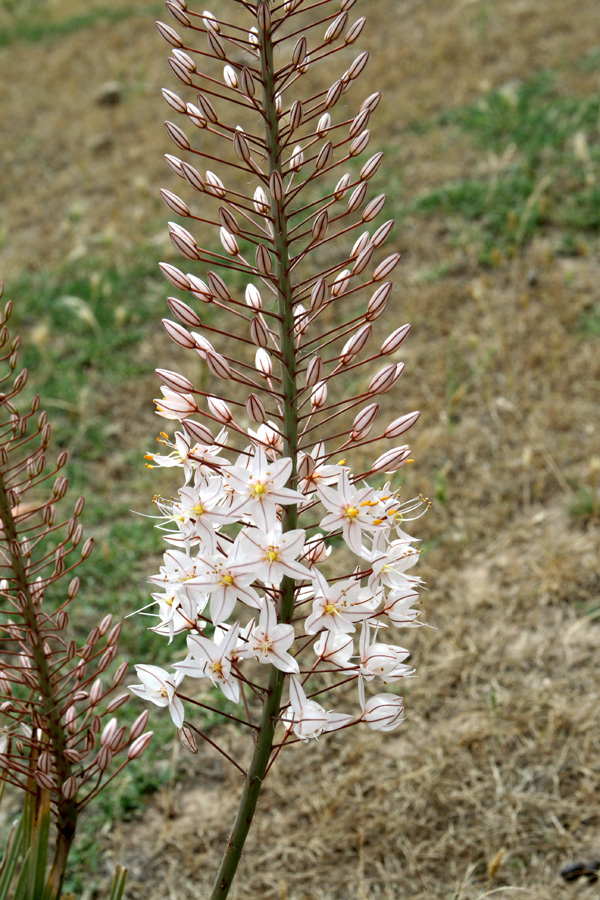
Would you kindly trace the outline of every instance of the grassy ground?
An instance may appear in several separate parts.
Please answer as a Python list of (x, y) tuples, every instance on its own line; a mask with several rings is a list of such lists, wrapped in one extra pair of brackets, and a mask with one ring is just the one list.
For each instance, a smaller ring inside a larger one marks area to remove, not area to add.
[[(381, 179), (397, 222), (393, 244), (403, 254), (391, 318), (414, 323), (402, 383), (389, 408), (422, 409), (407, 490), (428, 493), (435, 507), (417, 528), (424, 541), (425, 612), (431, 627), (405, 636), (420, 677), (406, 690), (407, 724), (383, 741), (359, 733), (288, 754), (266, 788), (234, 896), (307, 900), (474, 900), (481, 897), (593, 898), (595, 888), (562, 886), (558, 873), (563, 864), (599, 855), (600, 720), (598, 699), (600, 474), (599, 406), (600, 52), (596, 2), (583, 0), (574, 14), (559, 1), (501, 0), (436, 0), (387, 4), (362, 1), (369, 23), (360, 44), (373, 52), (353, 105), (377, 87), (385, 93), (372, 127), (389, 163)], [(87, 566), (79, 627), (88, 629), (101, 610), (127, 614), (147, 601), (146, 575), (156, 570), (161, 544), (147, 521), (129, 511), (151, 512), (150, 498), (166, 484), (142, 466), (158, 428), (150, 403), (157, 390), (153, 367), (178, 368), (179, 359), (157, 324), (165, 310), (166, 285), (156, 274), (157, 259), (177, 261), (164, 237), (166, 216), (155, 185), (174, 186), (161, 155), (173, 149), (160, 126), (165, 114), (158, 88), (173, 85), (149, 4), (63, 1), (0, 10), (0, 71), (9, 139), (2, 142), (0, 270), (14, 301), (35, 383), (43, 389), (58, 445), (72, 447), (70, 479), (87, 497), (86, 522), (99, 547)], [(233, 815), (237, 782), (210, 755), (185, 759), (160, 714), (153, 717), (159, 738), (150, 756), (104, 800), (82, 837), (73, 886), (90, 899), (113, 863), (123, 861), (131, 870), (128, 898), (202, 897)], [(123, 654), (135, 661), (166, 652), (133, 618), (124, 624)], [(96, 102), (104, 82), (119, 81), (122, 101), (113, 107)], [(183, 775), (196, 774), (192, 790)]]

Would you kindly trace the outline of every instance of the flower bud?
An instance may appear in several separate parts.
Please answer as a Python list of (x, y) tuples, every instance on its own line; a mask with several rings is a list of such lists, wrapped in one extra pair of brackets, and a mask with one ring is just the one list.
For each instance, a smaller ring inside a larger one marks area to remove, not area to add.
[(373, 464), (371, 468), (371, 472), (384, 472), (387, 474), (391, 474), (397, 471), (406, 461), (410, 455), (410, 449), (407, 445), (402, 447), (390, 449), (379, 456)]
[(311, 387), (322, 379), (324, 370), (323, 362), (321, 357), (317, 355), (308, 364), (306, 376), (306, 383), (307, 387)]
[(366, 21), (365, 17), (361, 17), (349, 28), (345, 36), (344, 41), (346, 45), (350, 45), (356, 41), (362, 32)]
[(373, 281), (380, 281), (388, 276), (393, 270), (399, 262), (401, 257), (399, 253), (394, 253), (382, 261), (376, 268), (373, 273)]
[(364, 222), (373, 220), (382, 210), (385, 204), (386, 198), (386, 194), (381, 194), (374, 198), (364, 209), (361, 217)]
[(395, 419), (388, 425), (384, 431), (384, 436), (389, 439), (395, 438), (407, 431), (416, 423), (420, 415), (420, 411), (415, 411)]
[(360, 135), (353, 140), (348, 150), (348, 155), (352, 157), (360, 155), (367, 147), (370, 141), (371, 134), (369, 129), (365, 129)]
[(315, 164), (315, 170), (320, 171), (327, 167), (330, 163), (333, 157), (333, 147), (332, 142), (328, 140), (323, 146), (317, 157)]
[(156, 22), (158, 31), (163, 39), (172, 46), (177, 47), (183, 47), (183, 41), (174, 29), (168, 25), (159, 21)]
[(128, 749), (128, 759), (133, 760), (140, 757), (152, 740), (153, 733), (152, 731), (146, 733), (135, 739)]
[(262, 310), (262, 298), (258, 289), (252, 284), (248, 284), (246, 288), (245, 295), (246, 304), (251, 308), (257, 311)]
[(250, 393), (246, 401), (246, 409), (251, 419), (258, 424), (262, 424), (266, 419), (266, 411), (261, 399), (255, 393)]
[(384, 282), (374, 293), (370, 299), (367, 307), (366, 318), (370, 321), (377, 319), (384, 311), (387, 305), (388, 298), (392, 288), (392, 282)]
[(394, 331), (384, 340), (381, 346), (381, 354), (388, 355), (397, 350), (408, 334), (411, 328), (410, 324), (407, 323)]
[(233, 417), (227, 404), (220, 398), (208, 396), (207, 399), (207, 403), (210, 411), (216, 420), (224, 424), (228, 424), (233, 421)]
[(235, 70), (231, 65), (227, 64), (224, 68), (223, 73), (223, 79), (225, 84), (229, 87), (233, 89), (237, 89), (239, 85), (239, 82), (237, 74)]
[(261, 215), (269, 215), (270, 209), (267, 197), (262, 187), (258, 186), (254, 193), (254, 207), (257, 213)]
[(261, 318), (255, 315), (252, 319), (250, 326), (250, 335), (252, 342), (260, 347), (266, 347), (268, 343), (268, 333), (265, 325)]
[(314, 412), (325, 405), (327, 398), (327, 386), (325, 382), (321, 381), (316, 384), (313, 389), (311, 395), (311, 406)]
[(328, 27), (324, 35), (324, 43), (332, 43), (338, 38), (346, 26), (348, 18), (347, 12), (342, 11)]
[(190, 150), (191, 146), (190, 142), (182, 129), (170, 121), (165, 121), (165, 128), (170, 139), (180, 148), (186, 150)]

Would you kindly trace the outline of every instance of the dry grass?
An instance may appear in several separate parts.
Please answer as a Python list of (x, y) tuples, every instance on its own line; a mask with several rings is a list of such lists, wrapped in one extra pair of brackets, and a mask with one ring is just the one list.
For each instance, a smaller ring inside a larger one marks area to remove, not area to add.
[[(284, 754), (265, 790), (233, 897), (272, 900), (399, 900), (597, 897), (597, 887), (564, 887), (558, 874), (562, 864), (599, 855), (600, 714), (597, 649), (600, 644), (598, 515), (571, 515), (579, 490), (598, 491), (598, 339), (579, 332), (580, 315), (599, 301), (600, 267), (593, 251), (565, 259), (555, 252), (557, 234), (543, 232), (511, 258), (499, 258), (494, 268), (481, 269), (473, 241), (452, 242), (442, 216), (426, 221), (409, 215), (394, 238), (405, 259), (396, 289), (398, 321), (414, 322), (400, 394), (389, 403), (424, 412), (414, 439), (415, 464), (406, 490), (421, 490), (436, 499), (433, 512), (415, 528), (428, 541), (422, 573), (431, 586), (423, 601), (431, 627), (403, 634), (419, 676), (405, 691), (408, 719), (401, 731), (383, 738), (357, 732)], [(0, 51), (0, 76), (6, 85), (12, 138), (3, 151), (3, 170), (11, 172), (2, 263), (6, 279), (22, 268), (47, 267), (102, 245), (122, 260), (163, 215), (154, 186), (168, 181), (160, 154), (171, 150), (159, 124), (164, 113), (157, 89), (168, 81), (165, 54), (140, 6), (140, 17), (97, 27), (83, 45), (81, 32), (21, 53), (17, 44)], [(579, 3), (576, 14), (561, 0), (467, 0), (390, 3), (368, 2), (371, 83), (385, 92), (375, 127), (386, 143), (397, 145), (406, 197), (498, 163), (457, 131), (405, 132), (404, 126), (550, 67), (561, 72), (561, 91), (576, 96), (597, 89), (597, 72), (586, 73), (575, 63), (594, 47), (598, 9), (595, 0)], [(132, 870), (126, 897), (159, 900), (204, 897), (234, 812), (237, 783), (211, 756), (188, 762), (198, 777), (192, 790), (181, 782), (150, 804), (142, 821), (117, 824), (106, 844), (108, 862), (124, 861)], [(103, 82), (117, 78), (123, 85), (123, 103), (114, 109), (97, 106), (93, 98)], [(150, 416), (138, 426), (154, 431)], [(30, 50), (44, 61), (32, 66)]]

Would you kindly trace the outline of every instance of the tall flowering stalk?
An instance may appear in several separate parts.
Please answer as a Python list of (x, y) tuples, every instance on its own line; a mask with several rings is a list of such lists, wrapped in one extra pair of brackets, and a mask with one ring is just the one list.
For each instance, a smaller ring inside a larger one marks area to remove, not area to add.
[[(153, 735), (146, 731), (147, 710), (128, 728), (113, 715), (129, 698), (129, 693), (116, 693), (126, 677), (127, 663), (122, 663), (105, 683), (103, 675), (116, 658), (121, 627), (107, 614), (81, 642), (68, 635), (69, 606), (79, 591), (79, 577), (72, 573), (92, 552), (92, 540), (83, 541), (83, 498), (78, 499), (69, 518), (62, 518), (68, 481), (61, 473), (68, 459), (63, 451), (53, 467), (47, 460), (52, 432), (37, 395), (27, 404), (21, 396), (27, 382), (27, 369), (19, 369), (18, 353), (20, 338), (11, 339), (7, 325), (13, 306), (7, 303), (0, 317), (0, 791), (8, 784), (24, 791), (24, 814), (6, 849), (0, 871), (0, 898), (18, 897), (22, 900), (59, 900), (79, 814), (129, 761), (141, 755)], [(111, 897), (120, 897), (124, 886), (124, 870), (116, 874)]]
[[(173, 47), (169, 63), (187, 98), (165, 88), (163, 96), (179, 120), (165, 123), (168, 136), (186, 156), (167, 155), (168, 166), (183, 181), (182, 196), (163, 189), (163, 201), (180, 218), (214, 226), (221, 245), (200, 248), (191, 231), (174, 221), (168, 224), (173, 245), (195, 266), (192, 273), (162, 262), (165, 278), (196, 302), (168, 297), (173, 319), (163, 320), (169, 337), (204, 360), (212, 387), (198, 388), (183, 374), (159, 368), (163, 397), (156, 401), (158, 414), (179, 424), (172, 439), (164, 432), (159, 439), (169, 452), (148, 454), (149, 466), (181, 466), (185, 481), (175, 497), (156, 500), (168, 548), (161, 571), (151, 577), (158, 620), (153, 629), (170, 640), (185, 634), (188, 653), (168, 672), (154, 665), (138, 664), (139, 684), (131, 689), (140, 696), (168, 709), (184, 743), (195, 750), (197, 736), (214, 743), (186, 718), (195, 706), (212, 708), (182, 684), (185, 678), (213, 682), (233, 705), (226, 715), (251, 733), (253, 745), (249, 763), (230, 759), (246, 776), (240, 806), (210, 898), (228, 895), (265, 775), (282, 748), (358, 723), (389, 732), (403, 720), (403, 699), (394, 692), (371, 692), (372, 683), (395, 684), (411, 673), (405, 649), (385, 640), (390, 626), (415, 627), (418, 578), (410, 572), (419, 555), (403, 525), (427, 504), (420, 498), (403, 504), (385, 476), (397, 472), (409, 459), (409, 446), (397, 442), (417, 420), (419, 412), (403, 414), (378, 429), (379, 396), (393, 389), (404, 368), (395, 358), (410, 325), (397, 326), (375, 347), (373, 323), (384, 314), (393, 287), (388, 278), (399, 261), (399, 253), (380, 254), (394, 221), (372, 225), (385, 205), (385, 194), (373, 195), (369, 183), (381, 165), (382, 154), (365, 155), (370, 142), (369, 121), (381, 98), (376, 92), (360, 102), (353, 116), (333, 111), (364, 70), (369, 54), (353, 49), (366, 20), (349, 18), (355, 0), (232, 1), (228, 21), (177, 0), (166, 3), (180, 30), (158, 22), (159, 33)], [(318, 66), (335, 76), (329, 88), (314, 88), (313, 71)], [(343, 686), (344, 711), (329, 709), (331, 692)], [(376, 445), (379, 454), (366, 463), (369, 445)], [(358, 703), (350, 704), (351, 684), (357, 687)]]

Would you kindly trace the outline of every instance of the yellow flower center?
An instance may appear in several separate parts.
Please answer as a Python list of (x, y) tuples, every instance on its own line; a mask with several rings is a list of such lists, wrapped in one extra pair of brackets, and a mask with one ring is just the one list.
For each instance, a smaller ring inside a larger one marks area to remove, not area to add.
[(266, 559), (270, 564), (278, 560), (278, 551), (270, 547), (266, 554)]
[(258, 498), (268, 490), (264, 483), (259, 482), (252, 487), (251, 491), (251, 495)]
[(336, 606), (332, 604), (327, 604), (324, 609), (324, 614), (329, 615), (337, 615), (339, 614), (338, 610)]
[(348, 518), (353, 519), (357, 516), (359, 515), (359, 509), (356, 507), (350, 506), (345, 509), (345, 514)]
[(226, 574), (221, 577), (220, 584), (223, 585), (229, 585), (233, 584), (234, 580), (234, 576), (230, 574)]

